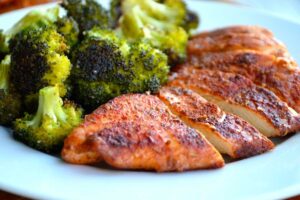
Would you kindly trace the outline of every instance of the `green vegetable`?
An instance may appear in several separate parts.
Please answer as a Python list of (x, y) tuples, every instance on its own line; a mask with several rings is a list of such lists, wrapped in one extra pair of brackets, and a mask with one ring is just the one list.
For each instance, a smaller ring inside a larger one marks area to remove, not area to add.
[(24, 118), (17, 119), (14, 124), (14, 137), (19, 140), (32, 147), (45, 152), (49, 153), (53, 153), (57, 152), (62, 148), (63, 142), (65, 138), (72, 130), (75, 126), (79, 125), (82, 120), (81, 118), (82, 114), (82, 109), (76, 107), (76, 105), (71, 102), (67, 101), (63, 102), (59, 95), (59, 88), (55, 86), (51, 86), (43, 88), (39, 91), (39, 98), (38, 109), (35, 115), (26, 114)]
[(103, 29), (107, 29), (111, 28), (112, 24), (112, 22), (108, 11), (95, 1), (93, 0), (63, 0), (62, 4), (61, 5), (65, 8), (67, 12), (67, 16), (72, 17), (78, 24), (81, 32), (90, 30), (91, 29), (96, 26), (101, 28)]
[(11, 59), (10, 55), (8, 55), (1, 61), (0, 66), (0, 124), (3, 125), (10, 125), (16, 118), (20, 116), (21, 112), (21, 99), (19, 94), (15, 92), (13, 88), (10, 84), (9, 82), (10, 66), (10, 59)]
[(59, 15), (59, 7), (55, 7), (44, 11), (35, 10), (30, 12), (22, 18), (10, 29), (4, 33), (10, 37), (12, 37), (22, 31), (28, 29), (26, 28), (33, 29), (37, 29), (41, 27), (52, 25), (58, 19)]
[(130, 41), (142, 40), (143, 42), (148, 43), (154, 47), (160, 49), (168, 55), (169, 59), (169, 63), (174, 64), (180, 63), (184, 61), (186, 57), (186, 48), (189, 30), (196, 28), (198, 24), (198, 18), (191, 12), (187, 9), (185, 3), (181, 0), (165, 0), (161, 1), (149, 0), (113, 0), (111, 3), (111, 8), (110, 12), (113, 20), (114, 20), (114, 25), (122, 36)]
[(101, 104), (121, 94), (128, 93), (132, 93), (150, 91), (155, 92), (161, 85), (167, 81), (167, 77), (169, 70), (167, 63), (167, 56), (160, 51), (151, 47), (150, 45), (139, 42), (129, 44), (126, 40), (120, 39), (111, 31), (95, 28), (86, 34), (85, 38), (74, 53), (72, 60), (74, 66), (71, 74), (74, 87), (74, 98), (86, 109), (91, 111), (96, 108)]
[(66, 95), (69, 87), (65, 83), (71, 71), (71, 64), (68, 58), (65, 54), (69, 48), (66, 44), (64, 37), (57, 32), (55, 27), (51, 26), (37, 29), (28, 29), (20, 32), (13, 37), (10, 42), (11, 56), (11, 81), (12, 83), (20, 94), (25, 97), (29, 95), (31, 97), (38, 93), (40, 89), (46, 86), (51, 86), (58, 85), (61, 97), (62, 96)]
[(77, 44), (79, 35), (79, 30), (77, 22), (71, 17), (62, 17), (64, 18), (59, 18), (56, 23), (57, 29), (57, 30), (66, 40), (66, 42), (71, 48)]
[(8, 47), (6, 35), (4, 34), (3, 30), (0, 30), (0, 60), (4, 59), (5, 55), (7, 55), (9, 53), (9, 49)]

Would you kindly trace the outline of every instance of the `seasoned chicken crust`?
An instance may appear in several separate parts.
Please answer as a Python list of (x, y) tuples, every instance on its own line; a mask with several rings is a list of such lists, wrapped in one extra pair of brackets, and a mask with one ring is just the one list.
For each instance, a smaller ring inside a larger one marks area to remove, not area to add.
[(206, 137), (221, 153), (225, 153), (229, 155), (233, 158), (244, 158), (265, 152), (271, 150), (274, 146), (272, 142), (264, 136), (254, 127), (244, 120), (234, 115), (226, 113), (214, 104), (210, 103), (198, 94), (190, 90), (177, 87), (163, 87), (159, 92), (158, 96), (160, 97), (175, 115), (179, 116), (185, 123), (203, 133)]
[(300, 112), (300, 71), (297, 66), (297, 64), (292, 58), (283, 44), (274, 38), (273, 34), (266, 29), (254, 26), (236, 26), (199, 34), (193, 37), (193, 39), (189, 41), (188, 48), (188, 61), (185, 65), (227, 72), (240, 74), (250, 79), (258, 85), (274, 92), (282, 100), (289, 104), (289, 106), (298, 112)]
[(221, 155), (217, 151), (205, 138), (202, 134), (187, 126), (178, 118), (170, 113), (166, 105), (155, 96), (143, 94), (129, 94), (120, 96), (101, 106), (91, 114), (86, 117), (84, 122), (69, 135), (65, 142), (61, 157), (68, 162), (78, 164), (90, 164), (97, 163), (103, 160), (112, 166), (124, 169), (135, 169), (165, 171), (179, 171), (206, 168), (216, 168), (224, 166), (224, 161)]
[(272, 32), (262, 27), (256, 26), (232, 26), (230, 27), (222, 28), (212, 31), (200, 33), (193, 36), (188, 45), (188, 54), (198, 54), (210, 52), (237, 51), (246, 51), (250, 50), (258, 52), (266, 55), (270, 55), (279, 58), (289, 60), (292, 65), (296, 65), (296, 62), (292, 58), (284, 44), (275, 38)]
[(220, 71), (201, 69), (194, 67), (183, 67), (173, 76), (173, 80), (168, 83), (171, 86), (178, 86), (184, 88), (188, 88), (195, 91), (210, 101), (218, 105), (227, 112), (230, 112), (240, 116), (253, 125), (262, 133), (269, 137), (276, 136), (282, 136), (295, 131), (299, 130), (299, 114), (288, 106), (286, 103), (281, 101), (274, 93), (256, 85), (250, 80), (241, 75), (230, 73), (225, 73)]

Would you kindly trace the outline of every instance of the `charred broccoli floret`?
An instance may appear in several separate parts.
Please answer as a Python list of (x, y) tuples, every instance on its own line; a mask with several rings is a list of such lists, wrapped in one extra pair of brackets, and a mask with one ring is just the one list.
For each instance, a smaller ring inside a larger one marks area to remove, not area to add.
[(1, 61), (0, 66), (0, 124), (3, 125), (10, 125), (16, 118), (20, 116), (21, 112), (21, 98), (19, 94), (15, 92), (14, 88), (10, 85), (9, 81), (10, 65), (10, 55), (8, 55)]
[(3, 58), (4, 60), (5, 55), (9, 53), (9, 50), (7, 42), (7, 38), (3, 31), (4, 30), (0, 30), (0, 62)]
[(23, 97), (37, 94), (40, 89), (46, 86), (58, 85), (61, 97), (67, 93), (68, 87), (65, 82), (69, 75), (71, 70), (71, 65), (70, 61), (65, 54), (68, 50), (68, 46), (66, 45), (64, 37), (57, 32), (55, 27), (50, 26), (37, 29), (28, 29), (20, 32), (13, 37), (10, 42), (11, 56), (11, 74), (10, 78), (12, 83), (16, 89)]
[(57, 29), (58, 32), (62, 35), (63, 35), (66, 40), (66, 42), (70, 48), (77, 44), (79, 35), (79, 30), (77, 22), (71, 17), (62, 17), (64, 18), (59, 18), (56, 23)]
[(27, 29), (37, 29), (41, 27), (46, 26), (53, 25), (56, 20), (58, 19), (59, 13), (59, 9), (58, 7), (54, 7), (45, 11), (39, 11), (35, 10), (30, 12), (22, 18), (8, 30), (4, 32), (4, 31), (0, 30), (0, 58), (9, 53), (9, 43), (10, 39), (20, 32)]
[(184, 61), (186, 57), (186, 46), (188, 38), (188, 31), (183, 28), (189, 28), (194, 26), (186, 26), (186, 16), (188, 12), (186, 6), (182, 0), (166, 0), (162, 1), (148, 0), (116, 0), (111, 3), (111, 14), (113, 19), (118, 20), (117, 24), (117, 29), (123, 36), (131, 41), (135, 41), (137, 39), (142, 39), (142, 40), (161, 50), (167, 54), (169, 58), (169, 63), (174, 64)]
[(117, 38), (113, 32), (95, 28), (86, 34), (85, 38), (73, 55), (73, 66), (71, 76), (72, 76), (74, 88), (74, 98), (86, 109), (90, 111), (109, 100), (123, 93), (131, 93), (149, 91), (156, 91), (160, 85), (167, 81), (167, 75), (169, 71), (169, 67), (167, 64), (167, 56), (158, 50), (153, 48), (149, 45), (138, 42), (130, 44), (125, 40)]
[(12, 26), (13, 27), (4, 33), (10, 37), (12, 37), (18, 33), (28, 28), (33, 29), (37, 29), (44, 26), (48, 26), (51, 25), (58, 19), (59, 15), (59, 7), (55, 7), (44, 11), (35, 10), (30, 12), (22, 18), (14, 25)]
[(65, 8), (67, 12), (67, 16), (74, 18), (75, 20), (78, 24), (81, 32), (86, 31), (91, 29), (95, 26), (99, 27), (103, 29), (107, 29), (111, 28), (111, 26), (112, 22), (108, 11), (105, 9), (99, 4), (94, 0), (63, 0), (62, 4), (61, 5)]
[(118, 24), (118, 20), (120, 19), (122, 15), (129, 11), (134, 7), (138, 5), (143, 10), (152, 17), (153, 17), (162, 21), (166, 21), (175, 25), (183, 27), (187, 32), (197, 28), (199, 21), (197, 14), (187, 8), (183, 0), (125, 0), (111, 0), (110, 7), (110, 11), (111, 17), (115, 26)]
[(200, 19), (199, 21), (199, 16), (194, 12), (190, 10), (187, 10), (187, 15), (186, 13), (185, 19), (183, 24), (183, 28), (189, 32), (189, 33), (193, 30), (197, 29)]
[(58, 87), (54, 86), (47, 86), (49, 87), (42, 88), (39, 92), (39, 102), (38, 109), (35, 115), (26, 114), (24, 118), (18, 119), (15, 121), (13, 129), (14, 129), (14, 137), (19, 140), (32, 147), (45, 152), (50, 153), (54, 153), (59, 151), (63, 144), (63, 141), (67, 135), (71, 132), (71, 130), (81, 122), (82, 110), (72, 103), (67, 101), (63, 102), (59, 95), (59, 91)]

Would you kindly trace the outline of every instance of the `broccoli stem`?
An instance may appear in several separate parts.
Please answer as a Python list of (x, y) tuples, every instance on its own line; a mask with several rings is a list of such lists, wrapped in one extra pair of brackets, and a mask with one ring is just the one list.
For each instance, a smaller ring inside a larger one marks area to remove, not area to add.
[(1, 89), (7, 92), (9, 83), (9, 75), (10, 65), (11, 57), (12, 56), (8, 55), (1, 61), (0, 66), (0, 89)]
[(143, 0), (145, 1), (140, 1), (142, 6), (143, 6), (143, 10), (150, 12), (150, 14), (157, 16), (159, 16), (163, 18), (171, 18), (176, 17), (176, 13), (175, 10), (170, 9), (165, 5), (161, 3), (159, 3), (153, 0)]
[(55, 122), (62, 122), (62, 123), (66, 122), (67, 116), (63, 110), (63, 102), (59, 95), (59, 91), (58, 87), (54, 86), (50, 86), (44, 88), (40, 90), (39, 95), (39, 103), (37, 112), (33, 120), (29, 121), (28, 120), (28, 125), (33, 127), (35, 128), (39, 127), (42, 123), (43, 119), (43, 117), (47, 116)]
[(159, 30), (167, 30), (170, 26), (169, 24), (165, 23), (162, 22), (146, 14), (139, 6), (135, 6), (132, 11), (134, 14), (134, 15), (138, 16), (143, 23), (143, 26), (147, 25), (147, 24)]

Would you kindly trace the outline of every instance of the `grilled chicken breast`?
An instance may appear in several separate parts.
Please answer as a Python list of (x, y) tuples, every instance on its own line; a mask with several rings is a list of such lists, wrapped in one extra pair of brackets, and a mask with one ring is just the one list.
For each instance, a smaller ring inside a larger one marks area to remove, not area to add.
[(253, 125), (263, 134), (268, 137), (279, 136), (283, 136), (290, 132), (293, 132), (300, 129), (299, 114), (291, 108), (284, 102), (283, 102), (272, 92), (261, 87), (256, 86), (252, 81), (240, 75), (231, 73), (226, 73), (218, 71), (201, 69), (193, 67), (182, 67), (169, 83), (170, 86), (178, 86), (184, 88), (188, 88), (195, 91), (208, 100), (218, 105), (225, 111), (238, 115)]
[(78, 164), (88, 164), (97, 163), (103, 160), (112, 166), (124, 169), (135, 169), (165, 171), (179, 171), (203, 168), (215, 168), (224, 166), (224, 161), (222, 157), (212, 145), (200, 133), (184, 124), (180, 119), (170, 113), (166, 105), (155, 96), (143, 94), (130, 94), (120, 96), (101, 106), (91, 114), (86, 117), (84, 122), (69, 135), (65, 141), (62, 153), (62, 158), (68, 162)]
[(238, 51), (242, 50), (243, 51), (255, 51), (267, 55), (271, 55), (277, 58), (285, 59), (296, 67), (296, 62), (293, 60), (284, 44), (276, 39), (273, 34), (273, 33), (266, 29), (258, 26), (234, 26), (218, 29), (213, 31), (201, 33), (194, 36), (192, 38), (189, 42), (188, 49), (188, 54), (200, 54), (210, 52)]
[(217, 70), (227, 72), (241, 74), (252, 80), (255, 84), (273, 91), (279, 98), (289, 104), (289, 106), (298, 112), (300, 112), (300, 71), (297, 67), (296, 62), (292, 59), (284, 45), (277, 41), (271, 33), (265, 29), (257, 27), (242, 26), (238, 27), (231, 27), (197, 35), (189, 42), (188, 49), (188, 54), (189, 56), (187, 66), (191, 65), (197, 67)]
[(244, 158), (265, 152), (271, 150), (274, 146), (272, 142), (264, 136), (255, 128), (247, 122), (240, 118), (234, 115), (226, 113), (214, 104), (210, 103), (198, 94), (190, 90), (177, 87), (163, 87), (159, 92), (158, 96), (169, 108), (174, 114), (178, 116), (187, 124), (203, 133), (208, 140), (222, 153), (230, 155), (233, 158)]

